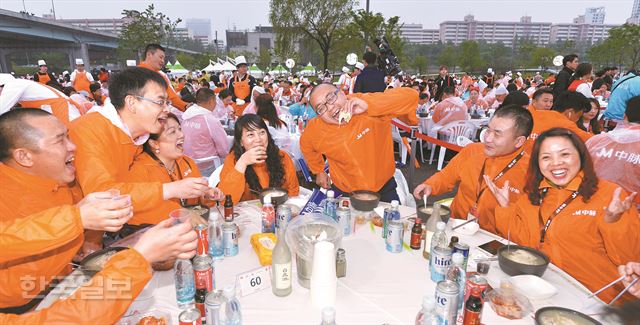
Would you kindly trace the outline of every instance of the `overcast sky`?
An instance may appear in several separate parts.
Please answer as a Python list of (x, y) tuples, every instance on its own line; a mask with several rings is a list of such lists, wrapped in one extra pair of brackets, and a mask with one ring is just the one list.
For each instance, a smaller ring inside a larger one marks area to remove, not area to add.
[[(532, 21), (557, 23), (564, 22), (572, 22), (573, 18), (584, 13), (585, 8), (604, 6), (606, 10), (605, 24), (623, 24), (631, 15), (633, 0), (600, 0), (596, 1), (586, 0), (370, 0), (370, 9), (375, 12), (380, 12), (386, 17), (398, 15), (403, 23), (421, 23), (426, 28), (438, 28), (440, 22), (447, 20), (462, 20), (466, 14), (473, 14), (477, 20), (489, 20), (518, 21), (522, 15), (532, 16)], [(173, 19), (180, 18), (184, 21), (189, 18), (210, 18), (212, 22), (212, 29), (218, 32), (218, 38), (225, 40), (224, 32), (227, 28), (250, 29), (258, 25), (269, 25), (268, 13), (269, 9), (269, 0), (182, 0), (178, 1), (162, 0), (151, 1), (135, 0), (81, 0), (76, 1), (62, 0), (53, 0), (57, 18), (119, 18), (123, 9), (132, 9), (143, 10), (151, 3), (155, 3), (156, 9), (168, 15)], [(0, 0), (0, 8), (15, 11), (23, 11), (23, 2), (27, 11), (40, 16), (51, 11), (51, 0)], [(360, 0), (360, 7), (364, 8), (366, 0)]]

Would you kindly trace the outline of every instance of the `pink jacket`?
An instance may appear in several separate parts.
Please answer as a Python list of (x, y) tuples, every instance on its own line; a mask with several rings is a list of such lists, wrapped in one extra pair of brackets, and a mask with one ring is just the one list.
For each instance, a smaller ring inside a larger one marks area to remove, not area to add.
[[(194, 159), (198, 159), (213, 156), (219, 156), (222, 161), (230, 151), (226, 133), (218, 118), (210, 111), (197, 105), (191, 105), (184, 113), (182, 117), (182, 129), (185, 135), (184, 150), (185, 154)], [(206, 168), (209, 166), (198, 166), (201, 168)]]
[(465, 103), (458, 97), (450, 97), (443, 100), (435, 106), (433, 116), (433, 122), (442, 125), (455, 121), (468, 119), (467, 111), (467, 107)]

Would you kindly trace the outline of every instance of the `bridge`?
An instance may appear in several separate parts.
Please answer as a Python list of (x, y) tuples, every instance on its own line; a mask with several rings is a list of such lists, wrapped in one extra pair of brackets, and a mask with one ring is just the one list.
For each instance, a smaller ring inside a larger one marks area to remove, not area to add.
[[(33, 16), (30, 14), (0, 9), (0, 72), (8, 73), (11, 69), (8, 59), (8, 55), (24, 52), (59, 52), (64, 53), (68, 56), (69, 66), (72, 70), (75, 66), (75, 58), (83, 59), (86, 69), (91, 69), (91, 62), (97, 62), (101, 58), (110, 56), (114, 57), (118, 46), (118, 35), (110, 33), (63, 23), (48, 19)], [(171, 51), (192, 54), (199, 54), (198, 52), (172, 47), (167, 48)]]

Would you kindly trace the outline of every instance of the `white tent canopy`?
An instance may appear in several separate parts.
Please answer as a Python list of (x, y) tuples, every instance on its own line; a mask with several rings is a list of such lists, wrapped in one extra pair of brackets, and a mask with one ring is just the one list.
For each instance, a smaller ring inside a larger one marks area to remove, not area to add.
[(223, 65), (220, 63), (218, 62), (213, 65), (213, 71), (216, 72), (220, 72), (224, 71)]
[(214, 66), (212, 62), (213, 61), (210, 61), (208, 66), (200, 70), (202, 70), (208, 72), (216, 71), (215, 70)]
[(223, 71), (227, 72), (231, 72), (232, 71), (237, 70), (236, 66), (231, 63), (227, 61), (222, 64)]

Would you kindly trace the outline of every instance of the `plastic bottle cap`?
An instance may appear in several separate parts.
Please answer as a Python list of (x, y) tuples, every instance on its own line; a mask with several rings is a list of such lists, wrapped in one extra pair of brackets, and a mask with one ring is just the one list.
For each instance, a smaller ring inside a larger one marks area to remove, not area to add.
[(264, 197), (263, 200), (263, 204), (271, 204), (271, 196), (268, 195)]
[(327, 193), (327, 197), (330, 198), (334, 198), (335, 196), (335, 194), (333, 190), (328, 190)]
[(398, 207), (399, 205), (399, 201), (395, 200), (392, 200), (391, 202), (391, 206), (394, 207)]
[(420, 224), (422, 223), (422, 219), (418, 217), (416, 217), (415, 224)]
[(442, 231), (446, 228), (446, 224), (444, 222), (440, 221), (441, 222), (437, 222), (436, 227), (437, 230)]
[(224, 296), (228, 298), (232, 298), (235, 297), (235, 287), (233, 284), (229, 284), (224, 287), (223, 292)]
[(464, 258), (464, 256), (460, 253), (454, 253), (452, 256), (452, 260), (453, 264), (459, 265), (463, 264)]
[(435, 304), (436, 306), (435, 298), (432, 296), (425, 296), (423, 299), (422, 306), (424, 310), (431, 311), (435, 310)]
[(325, 322), (333, 322), (335, 319), (335, 309), (332, 307), (325, 307), (322, 311), (322, 320)]

